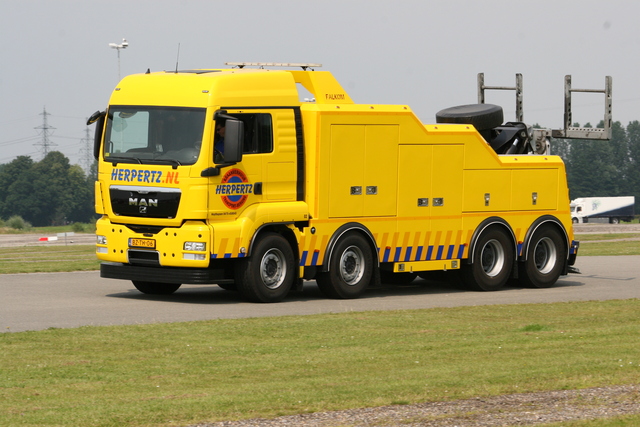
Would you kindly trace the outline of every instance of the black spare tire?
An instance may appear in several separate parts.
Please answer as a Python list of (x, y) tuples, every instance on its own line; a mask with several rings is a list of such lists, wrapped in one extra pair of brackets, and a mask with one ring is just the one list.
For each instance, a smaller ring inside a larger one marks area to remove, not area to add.
[(471, 124), (479, 131), (489, 130), (503, 124), (503, 112), (502, 107), (492, 104), (470, 104), (447, 108), (440, 111), (436, 114), (436, 123), (463, 124)]

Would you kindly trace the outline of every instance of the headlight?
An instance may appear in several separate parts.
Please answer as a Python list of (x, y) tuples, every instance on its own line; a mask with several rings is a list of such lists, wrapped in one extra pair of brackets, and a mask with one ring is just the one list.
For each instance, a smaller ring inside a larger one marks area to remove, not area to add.
[(107, 240), (106, 236), (101, 235), (97, 235), (97, 244), (102, 245), (107, 245)]
[(183, 248), (186, 251), (197, 251), (202, 252), (206, 250), (206, 243), (204, 242), (185, 242)]

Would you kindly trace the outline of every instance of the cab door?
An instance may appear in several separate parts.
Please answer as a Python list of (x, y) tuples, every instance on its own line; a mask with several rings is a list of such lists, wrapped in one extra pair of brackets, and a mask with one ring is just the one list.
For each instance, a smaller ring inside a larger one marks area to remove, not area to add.
[(291, 201), (296, 199), (296, 136), (293, 109), (226, 109), (226, 114), (244, 122), (244, 141), (242, 162), (222, 168), (219, 176), (210, 188), (209, 209), (212, 217), (227, 220), (233, 216), (240, 215), (248, 206), (266, 201)]

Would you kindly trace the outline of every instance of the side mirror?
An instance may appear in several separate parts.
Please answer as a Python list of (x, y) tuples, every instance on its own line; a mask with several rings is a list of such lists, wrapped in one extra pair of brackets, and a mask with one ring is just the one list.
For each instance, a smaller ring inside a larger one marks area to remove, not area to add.
[(94, 148), (93, 152), (95, 160), (99, 158), (100, 150), (100, 144), (105, 123), (106, 111), (97, 111), (91, 115), (87, 121), (87, 126), (97, 122), (94, 138)]
[(214, 162), (217, 166), (207, 168), (200, 173), (202, 177), (218, 176), (222, 168), (228, 167), (234, 165), (242, 160), (242, 154), (244, 139), (244, 123), (236, 118), (232, 116), (227, 115), (225, 110), (217, 110), (214, 115), (214, 120), (224, 120), (225, 126), (224, 146), (222, 155), (220, 160), (214, 149)]
[(87, 120), (87, 126), (92, 124), (98, 120), (102, 117), (104, 117), (106, 113), (105, 111), (95, 111)]
[(227, 119), (225, 126), (226, 128), (224, 142), (224, 163), (239, 163), (242, 159), (242, 154), (244, 138), (244, 124), (242, 121), (235, 119)]

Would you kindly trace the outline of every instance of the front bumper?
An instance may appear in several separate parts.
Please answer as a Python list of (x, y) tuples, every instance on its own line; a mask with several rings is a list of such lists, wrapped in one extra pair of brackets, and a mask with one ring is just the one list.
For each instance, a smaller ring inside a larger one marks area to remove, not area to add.
[[(101, 261), (127, 264), (134, 263), (168, 267), (183, 267), (208, 268), (210, 260), (210, 249), (212, 242), (212, 232), (209, 226), (199, 221), (188, 221), (176, 228), (167, 227), (153, 233), (137, 232), (127, 225), (111, 223), (107, 218), (101, 218), (96, 225), (96, 234), (106, 239), (106, 244), (98, 242), (96, 246), (96, 255)], [(205, 251), (189, 251), (184, 249), (185, 242), (201, 242), (205, 244)], [(143, 241), (152, 242), (152, 247), (146, 248), (132, 245), (132, 241)]]
[(187, 268), (165, 267), (154, 267), (108, 262), (102, 262), (100, 269), (100, 277), (105, 278), (119, 279), (159, 283), (194, 284), (232, 284), (234, 280), (229, 278), (229, 269), (224, 264), (220, 264), (217, 268)]

